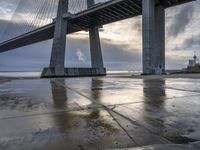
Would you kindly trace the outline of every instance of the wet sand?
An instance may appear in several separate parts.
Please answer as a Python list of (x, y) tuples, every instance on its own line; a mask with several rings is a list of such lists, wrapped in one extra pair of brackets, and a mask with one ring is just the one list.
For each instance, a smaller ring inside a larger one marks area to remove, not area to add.
[(147, 76), (131, 76), (126, 75), (101, 77), (69, 78), (64, 79), (60, 78), (54, 79), (24, 78), (0, 78), (0, 149), (7, 150), (17, 149), (24, 150), (28, 149), (41, 150), (45, 149), (52, 150), (57, 149), (66, 150), (78, 150), (125, 149), (141, 150), (148, 149), (154, 150), (163, 149), (183, 149), (200, 150), (200, 79), (199, 74), (188, 74), (185, 75)]

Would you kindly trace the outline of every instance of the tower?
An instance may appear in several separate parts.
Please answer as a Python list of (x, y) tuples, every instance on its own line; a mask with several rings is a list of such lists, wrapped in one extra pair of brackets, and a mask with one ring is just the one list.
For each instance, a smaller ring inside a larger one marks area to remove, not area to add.
[(196, 52), (195, 50), (193, 58), (194, 60), (194, 67), (197, 63), (197, 59)]

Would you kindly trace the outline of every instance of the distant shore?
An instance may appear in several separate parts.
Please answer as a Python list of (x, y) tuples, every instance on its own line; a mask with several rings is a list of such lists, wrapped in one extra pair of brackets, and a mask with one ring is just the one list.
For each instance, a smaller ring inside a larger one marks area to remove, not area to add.
[(196, 79), (200, 79), (200, 73), (187, 73), (189, 74), (181, 73), (179, 73), (177, 74), (160, 75), (133, 75), (127, 74), (121, 75), (123, 74), (117, 75), (118, 74), (114, 75), (107, 76), (109, 77), (115, 77), (124, 78), (122, 77), (126, 78), (130, 78), (143, 79), (158, 79), (173, 78), (189, 78)]
[[(130, 73), (124, 73), (126, 74), (119, 73), (121, 74), (110, 74), (105, 77), (110, 78), (126, 78), (143, 79), (157, 79), (174, 78), (187, 78), (196, 79), (200, 79), (200, 73), (194, 73), (186, 74), (180, 73), (182, 74), (177, 74), (161, 75), (134, 75)], [(27, 79), (39, 79), (39, 77), (29, 77), (31, 76), (27, 77), (6, 77), (0, 76), (0, 84), (11, 81), (11, 80), (15, 80), (22, 79), (20, 80)], [(84, 78), (88, 78), (86, 77), (81, 77)], [(77, 78), (76, 76), (75, 78)]]
[(149, 79), (153, 79), (162, 78), (160, 79), (165, 78), (189, 78), (196, 79), (200, 79), (200, 73), (194, 73), (186, 74), (188, 73), (183, 74), (185, 73), (179, 73), (181, 74), (176, 74), (162, 75), (153, 75), (141, 76), (137, 76), (134, 78)]

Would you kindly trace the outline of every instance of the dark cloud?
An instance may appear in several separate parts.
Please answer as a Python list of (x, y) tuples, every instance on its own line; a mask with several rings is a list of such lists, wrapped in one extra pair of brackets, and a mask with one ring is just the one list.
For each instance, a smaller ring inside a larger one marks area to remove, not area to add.
[[(27, 25), (22, 22), (13, 22), (6, 20), (0, 20), (0, 43), (4, 41), (15, 37), (27, 32), (28, 30), (28, 29)], [(30, 28), (34, 29), (36, 27), (33, 25), (29, 25)]]
[[(108, 42), (105, 38), (101, 40), (102, 52), (105, 66), (109, 69), (115, 69), (113, 68), (124, 69), (131, 69), (129, 68), (136, 69), (141, 69), (141, 57), (142, 57), (141, 53), (133, 50), (134, 51), (125, 51), (126, 46), (122, 45), (116, 45), (109, 43)], [(66, 65), (72, 67), (76, 66), (80, 66), (85, 67), (90, 66), (90, 60), (91, 62), (90, 55), (89, 46), (89, 42), (88, 38), (84, 39), (73, 39), (73, 38), (68, 40), (67, 49), (66, 59), (67, 61)], [(77, 56), (77, 50), (80, 50), (87, 59), (86, 63), (78, 62)]]
[(172, 21), (172, 23), (170, 27), (169, 26), (168, 35), (171, 36), (176, 37), (176, 36), (185, 31), (185, 29), (189, 23), (192, 17), (194, 10), (194, 6), (190, 4), (186, 4), (188, 5), (183, 6), (180, 10), (174, 17)]
[(192, 36), (185, 39), (182, 43), (183, 44), (177, 45), (176, 44), (172, 50), (175, 51), (182, 51), (184, 53), (186, 51), (191, 51), (189, 50), (196, 51), (200, 51), (200, 34), (199, 34)]
[(27, 46), (12, 50), (4, 53), (0, 53), (0, 70), (5, 70), (9, 71), (13, 70), (24, 71), (37, 71), (42, 69), (43, 67), (48, 66), (50, 57), (51, 47), (51, 41), (46, 41), (42, 42)]
[(200, 50), (200, 33), (199, 35), (193, 36), (189, 38), (185, 39), (182, 45), (183, 49), (187, 49), (185, 50), (193, 48), (196, 50)]
[[(17, 5), (13, 14), (11, 13), (10, 15), (9, 13), (7, 14), (12, 16), (11, 17), (9, 21), (6, 25), (6, 28), (4, 28), (3, 35), (3, 40), (6, 40), (15, 37), (33, 30), (37, 28), (45, 25), (51, 23), (53, 18), (55, 18), (56, 12), (56, 6), (58, 1), (56, 0), (46, 0), (42, 1), (34, 0), (21, 0)], [(6, 20), (1, 20), (1, 24), (4, 24), (4, 21)]]
[(2, 35), (8, 23), (8, 21), (4, 20), (0, 20), (0, 40), (1, 42)]
[[(0, 70), (17, 70), (22, 71), (26, 70), (30, 71), (34, 70), (40, 70), (44, 67), (48, 66), (50, 58), (51, 49), (52, 41), (50, 41), (52, 40), (46, 41), (32, 45), (16, 49), (16, 50), (5, 52), (7, 53), (1, 53), (0, 58)], [(124, 50), (124, 46), (115, 45), (109, 44), (105, 42), (102, 39), (102, 50), (105, 67), (109, 69), (141, 69), (141, 54), (136, 52), (129, 52)], [(90, 58), (89, 43), (88, 39), (77, 39), (69, 38), (67, 42), (66, 53), (66, 66), (69, 67), (90, 67)], [(84, 62), (80, 61), (77, 55), (77, 51), (81, 51), (82, 54), (86, 60)]]

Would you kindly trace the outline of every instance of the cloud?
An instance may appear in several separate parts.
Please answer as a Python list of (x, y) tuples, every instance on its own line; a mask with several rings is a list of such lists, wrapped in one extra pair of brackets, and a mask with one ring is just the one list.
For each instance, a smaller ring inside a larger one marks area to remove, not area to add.
[(84, 62), (82, 63), (86, 62), (87, 58), (84, 53), (83, 53), (81, 49), (77, 49), (76, 53), (77, 59), (79, 62)]
[(58, 0), (46, 0), (42, 1), (34, 0), (8, 0), (7, 2), (3, 1), (0, 2), (0, 19), (1, 25), (3, 21), (4, 22), (8, 21), (8, 23), (3, 27), (4, 31), (0, 31), (0, 34), (2, 34), (4, 40), (6, 40), (33, 30), (37, 28), (45, 25), (51, 23), (53, 18), (55, 18), (56, 14), (56, 11), (57, 7), (56, 7)]
[[(9, 51), (5, 53), (0, 53), (0, 70), (17, 70), (21, 71), (26, 70), (24, 71), (35, 70), (40, 70), (44, 67), (47, 67), (49, 63), (52, 43), (52, 40), (42, 42), (38, 43), (17, 49), (13, 51)], [(102, 47), (102, 52), (105, 66), (108, 70), (111, 69), (130, 69), (128, 70), (138, 69), (138, 71), (141, 67), (141, 53), (135, 52), (131, 52), (125, 51), (123, 46), (110, 44), (105, 42), (103, 39), (101, 43)], [(67, 40), (66, 53), (66, 59), (65, 57), (66, 62), (65, 67), (91, 67), (91, 62), (89, 46), (89, 38), (83, 39), (74, 39), (69, 36)]]
[[(142, 28), (141, 23), (142, 25), (142, 20), (141, 16), (140, 16), (124, 20), (110, 24), (104, 26), (103, 29), (100, 29), (100, 33), (101, 41), (103, 41), (105, 43), (116, 45), (120, 46), (118, 47), (123, 47), (123, 50), (126, 51), (130, 52), (137, 51), (141, 51), (142, 49), (142, 31), (141, 33)], [(84, 39), (88, 38), (88, 32), (85, 32), (81, 31), (83, 32), (78, 32), (73, 34), (71, 37), (71, 38), (76, 39)]]
[[(142, 25), (141, 27), (142, 21), (141, 16), (139, 16), (104, 26), (100, 33), (103, 57), (105, 66), (109, 69), (141, 69), (142, 64)], [(172, 8), (166, 9), (166, 30), (167, 34), (166, 45), (166, 59), (167, 68), (183, 68), (187, 62), (191, 54), (191, 51), (187, 51), (191, 48), (193, 55), (193, 49), (200, 49), (199, 38), (200, 33), (199, 28), (200, 19), (199, 12), (199, 0), (192, 3), (179, 6)], [(0, 54), (0, 70), (6, 70), (4, 69), (12, 70), (17, 68), (19, 70), (41, 70), (43, 67), (48, 66), (50, 57), (51, 48), (52, 44), (52, 40), (51, 40), (24, 47), (5, 53)], [(90, 59), (89, 41), (88, 32), (84, 32), (83, 31), (68, 36), (66, 51), (66, 67), (91, 67)], [(14, 6), (9, 6), (6, 10), (2, 9), (4, 6), (0, 5), (0, 34), (3, 28), (8, 22), (6, 19), (1, 19), (2, 15), (5, 16), (11, 16)], [(13, 29), (9, 31), (14, 34), (14, 30), (17, 26), (22, 27), (23, 24), (20, 22), (12, 22), (11, 25)], [(18, 0), (6, 0), (10, 3)], [(1, 13), (1, 9), (5, 13)], [(177, 23), (181, 20), (181, 24)]]
[(171, 36), (175, 37), (179, 35), (181, 33), (185, 31), (185, 29), (190, 22), (193, 14), (194, 13), (194, 9), (193, 5), (189, 4), (185, 5), (177, 12), (179, 13), (176, 13), (172, 21), (172, 23), (168, 30), (168, 35)]
[(186, 39), (184, 41), (181, 47), (182, 47), (183, 50), (192, 50), (190, 49), (196, 50), (200, 50), (200, 34), (193, 36)]
[[(12, 38), (20, 35), (27, 32), (28, 30), (28, 29), (27, 25), (22, 22), (11, 22), (7, 20), (0, 20), (0, 42), (2, 42)], [(29, 28), (37, 28), (33, 25), (29, 25)]]
[(1, 0), (0, 3), (0, 15), (1, 13), (0, 17), (0, 21), (1, 19), (5, 20), (9, 20), (15, 10), (17, 5), (18, 5), (19, 0), (5, 0), (7, 1)]

